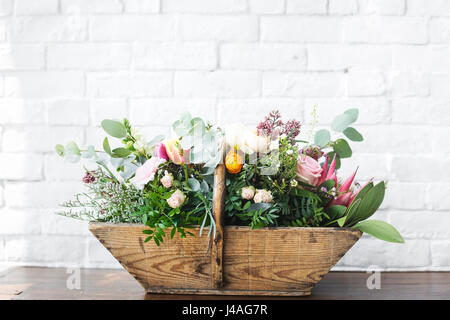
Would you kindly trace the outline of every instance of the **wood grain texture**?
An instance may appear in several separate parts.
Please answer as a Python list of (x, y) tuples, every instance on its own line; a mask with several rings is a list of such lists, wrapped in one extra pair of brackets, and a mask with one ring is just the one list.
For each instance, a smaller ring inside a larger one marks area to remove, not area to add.
[(183, 239), (167, 237), (159, 247), (152, 242), (144, 243), (143, 225), (121, 224), (91, 223), (90, 230), (125, 268), (148, 292), (204, 294), (291, 296), (309, 295), (314, 286), (337, 262), (353, 245), (361, 237), (361, 232), (355, 229), (339, 228), (267, 228), (252, 230), (248, 227), (240, 227), (228, 226), (224, 228), (223, 265), (223, 287), (219, 290), (213, 285), (211, 255), (208, 251), (209, 240), (207, 236), (198, 237), (199, 229), (192, 230), (197, 236)]
[(223, 216), (224, 212), (225, 190), (225, 164), (220, 164), (215, 168), (214, 179), (213, 208), (213, 213), (216, 226), (216, 232), (212, 241), (211, 256), (211, 287), (217, 289), (222, 287), (223, 281), (223, 257), (224, 235), (224, 218)]

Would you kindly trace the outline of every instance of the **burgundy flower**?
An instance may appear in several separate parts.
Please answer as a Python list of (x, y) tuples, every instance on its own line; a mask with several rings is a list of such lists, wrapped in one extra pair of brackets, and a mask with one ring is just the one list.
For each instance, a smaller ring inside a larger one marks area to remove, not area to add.
[[(96, 179), (94, 175), (90, 174), (92, 173), (87, 171), (85, 175), (82, 179), (82, 181), (86, 184), (94, 183)], [(94, 171), (93, 173), (95, 173)]]

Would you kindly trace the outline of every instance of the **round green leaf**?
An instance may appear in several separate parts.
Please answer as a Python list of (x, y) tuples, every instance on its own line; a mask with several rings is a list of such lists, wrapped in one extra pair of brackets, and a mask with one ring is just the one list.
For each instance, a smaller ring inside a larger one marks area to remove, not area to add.
[(75, 142), (72, 141), (68, 143), (65, 148), (66, 154), (78, 155), (82, 155), (81, 154), (80, 150), (78, 146)]
[(59, 144), (58, 143), (55, 147), (55, 149), (58, 155), (62, 157), (63, 157), (65, 153), (65, 149), (63, 145)]
[(325, 129), (322, 129), (317, 131), (314, 137), (314, 142), (317, 146), (322, 147), (324, 147), (330, 140), (330, 138), (331, 136), (329, 131)]
[(103, 148), (106, 153), (110, 155), (112, 154), (108, 139), (106, 136), (103, 142)]
[(390, 242), (399, 243), (404, 243), (404, 240), (398, 231), (390, 224), (383, 221), (375, 220), (367, 220), (359, 223), (354, 226), (354, 228), (358, 229), (363, 232), (371, 235), (379, 239)]
[(358, 117), (359, 113), (358, 109), (349, 109), (342, 114), (337, 116), (333, 121), (331, 125), (332, 129), (335, 131), (339, 132), (343, 132), (348, 126), (356, 121)]
[(199, 190), (200, 190), (200, 184), (198, 180), (194, 178), (189, 178), (188, 181), (188, 185), (191, 190), (195, 192)]
[(356, 129), (352, 127), (348, 127), (343, 131), (344, 135), (352, 141), (363, 141), (363, 137)]
[(114, 148), (116, 149), (112, 150), (113, 155), (117, 156), (121, 158), (124, 158), (130, 155), (131, 153), (131, 151), (127, 149), (123, 148)]
[(334, 151), (338, 154), (340, 158), (348, 158), (352, 156), (352, 151), (347, 141), (343, 139), (339, 139), (334, 143), (333, 147)]
[(349, 109), (344, 112), (344, 114), (349, 115), (352, 119), (352, 123), (357, 121), (356, 120), (358, 119), (359, 114), (359, 110), (356, 108), (351, 108), (353, 109)]
[(126, 129), (125, 127), (121, 122), (113, 120), (112, 120), (107, 119), (103, 120), (101, 124), (106, 133), (113, 137), (118, 138), (125, 138), (127, 135)]

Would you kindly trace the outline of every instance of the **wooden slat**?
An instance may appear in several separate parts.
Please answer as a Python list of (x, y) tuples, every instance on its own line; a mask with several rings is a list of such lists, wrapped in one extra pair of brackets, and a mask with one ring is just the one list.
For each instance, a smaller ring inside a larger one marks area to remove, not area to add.
[(212, 241), (211, 254), (211, 284), (212, 288), (217, 289), (222, 287), (223, 279), (223, 253), (224, 229), (223, 225), (224, 221), (224, 217), (225, 183), (225, 164), (219, 164), (215, 170), (214, 179), (213, 207), (213, 211), (216, 227), (216, 233)]

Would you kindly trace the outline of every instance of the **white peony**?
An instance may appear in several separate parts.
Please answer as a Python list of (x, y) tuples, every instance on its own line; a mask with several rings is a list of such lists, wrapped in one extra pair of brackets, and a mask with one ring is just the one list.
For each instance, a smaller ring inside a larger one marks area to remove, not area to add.
[(227, 126), (225, 129), (225, 135), (226, 143), (231, 147), (236, 147), (246, 153), (249, 154), (256, 152), (263, 153), (267, 153), (269, 150), (270, 141), (269, 137), (263, 136), (259, 136), (256, 129), (254, 130), (239, 123), (238, 123)]

